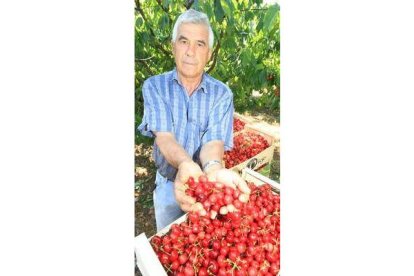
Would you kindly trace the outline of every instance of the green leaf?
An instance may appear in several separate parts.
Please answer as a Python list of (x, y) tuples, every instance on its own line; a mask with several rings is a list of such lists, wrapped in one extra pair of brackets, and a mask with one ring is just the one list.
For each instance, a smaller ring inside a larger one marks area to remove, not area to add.
[(208, 3), (203, 6), (203, 11), (207, 14), (208, 18), (210, 18), (214, 15), (212, 7), (212, 5)]
[(264, 65), (262, 64), (260, 64), (256, 66), (256, 70), (259, 70), (257, 71), (264, 69)]
[(263, 86), (266, 82), (266, 76), (267, 78), (266, 73), (266, 71), (262, 70), (259, 74), (258, 79), (260, 84), (261, 82), (262, 86), (263, 88)]
[(160, 18), (158, 23), (160, 27), (161, 30), (165, 30), (165, 29), (169, 28), (169, 19), (167, 15), (167, 14), (164, 13)]
[(226, 15), (228, 18), (232, 18), (233, 17), (233, 13), (235, 9), (231, 0), (226, 0), (222, 2), (222, 6), (224, 10)]
[(223, 1), (222, 6), (223, 9), (227, 17), (228, 15), (228, 17), (232, 15), (231, 9), (227, 2), (228, 1)]
[(237, 47), (236, 40), (235, 42), (236, 37), (234, 36), (226, 36), (228, 37), (224, 37), (222, 41), (222, 47), (225, 49), (235, 49)]
[(271, 29), (276, 21), (276, 17), (277, 13), (279, 10), (279, 5), (275, 4), (271, 6), (270, 6), (267, 11), (264, 18), (264, 29), (268, 31)]
[(141, 17), (137, 17), (136, 19), (135, 26), (137, 27), (141, 27), (143, 24), (143, 19)]
[(170, 0), (164, 0), (162, 1), (162, 5), (164, 8), (168, 8), (169, 4), (170, 4)]
[(221, 4), (221, 1), (219, 0), (214, 0), (215, 16), (217, 22), (221, 23), (223, 21), (225, 13)]
[(246, 50), (242, 52), (241, 57), (242, 66), (245, 66), (249, 64), (250, 62), (250, 50), (248, 47)]
[(264, 18), (263, 16), (259, 16), (258, 23), (256, 27), (256, 31), (258, 32), (263, 29), (263, 24)]

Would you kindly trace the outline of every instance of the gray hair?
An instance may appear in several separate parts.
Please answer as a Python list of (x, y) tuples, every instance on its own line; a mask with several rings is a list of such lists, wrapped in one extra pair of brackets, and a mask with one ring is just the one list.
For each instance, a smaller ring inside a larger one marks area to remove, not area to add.
[(176, 41), (178, 29), (181, 24), (186, 23), (200, 24), (204, 25), (209, 28), (208, 29), (209, 39), (208, 44), (209, 42), (209, 48), (211, 49), (213, 48), (214, 40), (214, 34), (210, 25), (209, 19), (205, 13), (200, 12), (193, 9), (189, 9), (180, 15), (176, 21), (173, 29), (172, 38), (172, 42)]

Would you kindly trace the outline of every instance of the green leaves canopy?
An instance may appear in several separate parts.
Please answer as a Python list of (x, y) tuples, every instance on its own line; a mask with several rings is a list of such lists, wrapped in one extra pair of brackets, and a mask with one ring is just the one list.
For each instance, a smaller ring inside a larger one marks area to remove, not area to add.
[[(136, 76), (135, 80), (136, 104), (136, 125), (141, 122), (143, 107), (143, 101), (141, 92), (143, 81), (151, 76), (171, 70), (175, 67), (170, 44), (173, 25), (178, 15), (190, 7), (206, 13), (210, 20), (215, 36), (214, 52), (212, 58), (206, 67), (206, 71), (214, 77), (226, 83), (233, 90), (235, 107), (237, 111), (252, 110), (262, 110), (278, 116), (279, 112), (280, 62), (279, 4), (265, 5), (261, 1), (243, 0), (213, 0), (209, 1), (189, 0), (184, 1), (170, 0), (136, 0), (135, 49), (135, 68)], [(252, 92), (254, 90), (259, 92), (260, 97), (255, 97)]]

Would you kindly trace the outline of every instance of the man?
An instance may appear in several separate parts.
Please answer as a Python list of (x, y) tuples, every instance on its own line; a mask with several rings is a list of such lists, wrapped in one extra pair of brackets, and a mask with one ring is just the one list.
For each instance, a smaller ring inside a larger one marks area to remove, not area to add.
[(156, 183), (156, 188), (154, 192), (154, 203), (157, 228), (157, 232), (182, 215), (184, 211), (197, 211), (204, 216), (205, 211), (200, 203), (196, 203), (195, 199), (185, 194), (185, 184), (191, 175), (196, 181), (199, 176), (205, 174), (208, 178), (239, 189), (246, 194), (250, 193), (249, 188), (239, 175), (222, 167), (222, 161), (225, 149), (231, 149), (233, 145), (233, 95), (230, 89), (224, 84), (205, 73), (203, 69), (211, 57), (214, 37), (207, 15), (203, 13), (190, 9), (179, 16), (174, 26), (172, 38), (172, 45), (176, 66), (174, 70), (163, 74), (151, 77), (143, 83), (144, 113), (143, 120), (138, 129), (143, 135), (155, 137), (154, 150), (153, 155), (157, 166)]

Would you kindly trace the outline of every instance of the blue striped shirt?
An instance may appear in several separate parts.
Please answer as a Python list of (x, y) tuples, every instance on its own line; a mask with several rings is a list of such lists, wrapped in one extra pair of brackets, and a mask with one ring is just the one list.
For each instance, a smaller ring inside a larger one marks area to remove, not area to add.
[[(176, 140), (195, 161), (199, 163), (199, 153), (202, 146), (208, 142), (214, 140), (222, 140), (224, 143), (225, 150), (230, 150), (233, 146), (233, 114), (234, 110), (233, 101), (233, 94), (229, 87), (205, 73), (199, 86), (190, 97), (184, 87), (180, 84), (176, 69), (166, 73), (148, 78), (144, 83), (142, 90), (144, 101), (144, 115), (141, 123), (137, 128), (144, 136), (154, 137), (152, 131), (159, 132), (170, 132), (174, 134)], [(154, 142), (153, 156), (160, 174), (169, 179), (174, 180), (176, 173), (176, 169), (169, 164), (163, 156), (158, 146)]]

